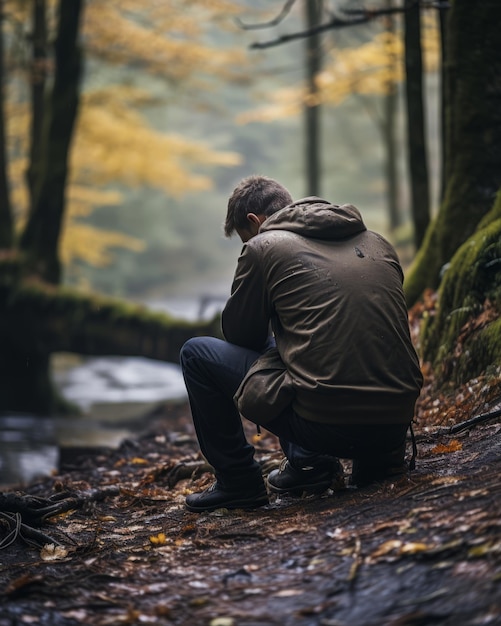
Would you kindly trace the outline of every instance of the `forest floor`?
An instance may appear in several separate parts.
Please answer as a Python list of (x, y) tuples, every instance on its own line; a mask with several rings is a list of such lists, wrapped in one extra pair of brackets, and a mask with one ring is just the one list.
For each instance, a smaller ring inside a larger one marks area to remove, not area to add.
[[(11, 525), (10, 546), (7, 521), (0, 519), (0, 541), (4, 536), (0, 559), (0, 626), (31, 624), (54, 626), (89, 624), (100, 626), (131, 624), (233, 626), (275, 625), (320, 626), (395, 626), (439, 624), (458, 625), (501, 624), (501, 420), (495, 417), (452, 434), (449, 427), (417, 427), (419, 455), (416, 470), (406, 477), (360, 489), (350, 487), (303, 498), (274, 497), (268, 506), (253, 511), (221, 510), (208, 514), (189, 513), (184, 506), (185, 494), (205, 488), (214, 478), (200, 459), (187, 405), (172, 405), (150, 417), (148, 430), (113, 450), (65, 450), (58, 474), (3, 495), (31, 500), (31, 510), (51, 504), (67, 509), (37, 525), (24, 515)], [(248, 428), (265, 472), (278, 465), (281, 456), (276, 438), (264, 432), (259, 438)], [(423, 417), (438, 406), (432, 402), (420, 410)]]
[[(187, 493), (203, 490), (214, 477), (200, 456), (187, 404), (170, 404), (139, 420), (136, 433), (117, 449), (63, 449), (59, 472), (42, 480), (0, 493), (0, 626), (73, 626), (168, 625), (191, 626), (476, 626), (501, 624), (501, 374), (472, 380), (460, 387), (437, 391), (432, 373), (424, 367), (425, 384), (416, 408), (417, 468), (408, 475), (358, 490), (348, 484), (315, 496), (299, 498), (271, 496), (269, 505), (253, 511), (225, 510), (202, 514), (188, 512), (183, 504)], [(254, 426), (247, 422), (244, 426), (265, 474), (280, 463), (282, 457), (277, 439), (265, 431), (258, 437)], [(420, 310), (411, 317), (411, 330), (416, 343)], [(349, 479), (350, 462), (342, 461)]]

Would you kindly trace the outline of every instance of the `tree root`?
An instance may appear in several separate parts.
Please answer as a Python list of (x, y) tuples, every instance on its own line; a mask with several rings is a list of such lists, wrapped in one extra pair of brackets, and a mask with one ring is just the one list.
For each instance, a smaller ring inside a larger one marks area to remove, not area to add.
[(194, 461), (192, 462), (181, 462), (175, 465), (170, 471), (167, 480), (168, 487), (171, 489), (180, 481), (187, 478), (195, 479), (205, 472), (213, 473), (214, 471), (211, 465), (204, 461)]
[(14, 493), (0, 493), (0, 528), (4, 527), (7, 531), (5, 536), (0, 542), (0, 550), (6, 548), (19, 538), (29, 545), (41, 547), (47, 544), (62, 545), (58, 541), (33, 527), (39, 526), (50, 518), (72, 510), (77, 509), (90, 502), (100, 501), (106, 498), (115, 496), (121, 493), (118, 486), (110, 486), (99, 489), (94, 489), (78, 492), (59, 492), (48, 498), (44, 498), (28, 495), (22, 495)]

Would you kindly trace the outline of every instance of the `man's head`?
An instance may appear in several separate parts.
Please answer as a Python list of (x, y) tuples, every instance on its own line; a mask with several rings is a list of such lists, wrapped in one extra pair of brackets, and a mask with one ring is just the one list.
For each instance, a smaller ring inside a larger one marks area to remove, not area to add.
[(256, 235), (262, 222), (268, 217), (293, 202), (289, 191), (276, 181), (270, 178), (262, 176), (249, 176), (241, 181), (234, 190), (228, 202), (228, 208), (224, 228), (225, 235), (229, 237), (236, 231), (244, 243)]

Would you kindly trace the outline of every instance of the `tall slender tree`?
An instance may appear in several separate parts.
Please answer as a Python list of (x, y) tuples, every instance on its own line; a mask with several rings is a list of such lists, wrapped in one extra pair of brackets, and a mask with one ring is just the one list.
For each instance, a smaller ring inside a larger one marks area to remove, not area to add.
[(421, 244), (430, 220), (430, 195), (428, 169), (428, 160), (426, 148), (425, 113), (425, 102), (423, 90), (423, 69), (421, 35), (421, 15), (419, 2), (415, 0), (405, 0), (404, 25), (406, 86), (406, 96), (408, 147), (408, 157), (410, 176), (411, 211), (413, 219), (415, 244), (418, 249)]
[[(320, 72), (322, 64), (322, 45), (320, 33), (315, 33), (305, 40), (306, 67), (306, 79), (307, 97), (309, 101), (304, 108), (305, 163), (306, 179), (306, 195), (321, 195), (322, 162), (321, 127), (321, 107), (317, 98), (317, 91), (316, 76)], [(305, 22), (308, 30), (312, 30), (320, 24), (322, 18), (323, 0), (304, 0)]]
[(5, 124), (5, 93), (4, 84), (5, 80), (4, 71), (4, 48), (3, 37), (4, 5), (3, 0), (0, 0), (0, 248), (8, 248), (12, 244), (13, 238), (13, 223), (11, 210), (7, 172), (7, 154)]
[[(397, 154), (397, 120), (398, 92), (396, 79), (398, 59), (391, 49), (388, 53), (389, 77), (386, 82), (386, 92), (383, 97), (384, 101), (383, 119), (382, 123), (383, 129), (383, 138), (385, 157), (385, 168), (386, 194), (388, 208), (389, 226), (393, 232), (401, 223), (401, 212), (399, 202), (399, 189), (397, 165), (398, 161)], [(395, 33), (395, 21), (393, 15), (388, 15), (385, 20), (387, 31), (393, 39)], [(385, 5), (390, 10), (393, 5), (393, 0), (386, 0)]]
[(29, 166), (27, 172), (28, 189), (30, 198), (29, 211), (31, 215), (35, 207), (35, 196), (36, 180), (43, 162), (41, 151), (42, 147), (42, 135), (44, 116), (45, 93), (47, 73), (48, 53), (46, 10), (46, 0), (33, 0), (32, 9), (32, 34), (31, 39), (32, 43), (31, 82), (31, 117)]

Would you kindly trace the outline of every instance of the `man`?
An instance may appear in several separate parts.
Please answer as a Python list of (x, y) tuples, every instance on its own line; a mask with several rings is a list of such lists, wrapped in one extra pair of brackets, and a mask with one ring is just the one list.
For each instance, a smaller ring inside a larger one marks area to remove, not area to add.
[(182, 347), (181, 362), (200, 449), (214, 469), (216, 480), (209, 489), (186, 497), (187, 509), (198, 512), (222, 508), (255, 508), (269, 502), (259, 464), (254, 460), (254, 448), (246, 441), (240, 415), (277, 434), (286, 457), (280, 469), (268, 474), (268, 489), (278, 493), (324, 492), (343, 471), (338, 458), (354, 459), (351, 479), (358, 486), (405, 471), (405, 439), (422, 383), (418, 360), (410, 339), (407, 312), (402, 289), (403, 274), (396, 254), (390, 244), (379, 235), (366, 229), (359, 211), (352, 205), (337, 206), (314, 196), (294, 202), (285, 187), (267, 177), (251, 176), (240, 182), (229, 199), (224, 230), (228, 237), (236, 231), (244, 244), (237, 266), (229, 299), (222, 314), (222, 330), (226, 341), (210, 337), (192, 338)]

